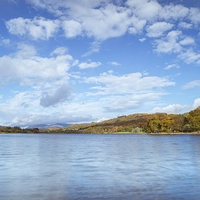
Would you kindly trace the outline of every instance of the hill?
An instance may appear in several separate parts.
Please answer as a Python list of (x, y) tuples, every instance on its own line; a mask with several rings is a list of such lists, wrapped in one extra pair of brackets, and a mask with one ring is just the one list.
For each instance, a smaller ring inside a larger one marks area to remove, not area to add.
[[(30, 127), (25, 129), (16, 126), (14, 127), (10, 127), (0, 126), (0, 133), (142, 133), (161, 134), (188, 133), (200, 133), (200, 106), (197, 108), (187, 113), (181, 114), (174, 114), (160, 113), (150, 114), (142, 113), (134, 114), (126, 116), (122, 116), (100, 122), (96, 122), (80, 124), (71, 125), (67, 124), (55, 124), (47, 126), (42, 124), (38, 125), (39, 128)], [(68, 127), (63, 127), (65, 125)]]
[(118, 133), (122, 132), (137, 133), (172, 133), (185, 132), (187, 133), (196, 131), (200, 131), (200, 106), (194, 110), (193, 110), (188, 113), (180, 114), (172, 114), (162, 113), (148, 114), (144, 113), (134, 114), (126, 116), (122, 116), (112, 119), (101, 122), (94, 122), (90, 123), (80, 124), (71, 125), (67, 127), (56, 129), (53, 128), (44, 130), (42, 131), (49, 132), (78, 133)]

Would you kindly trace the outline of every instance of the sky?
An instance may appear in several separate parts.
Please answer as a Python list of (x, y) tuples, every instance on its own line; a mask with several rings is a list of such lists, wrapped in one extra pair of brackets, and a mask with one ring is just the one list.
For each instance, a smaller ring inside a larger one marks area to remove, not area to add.
[(179, 114), (190, 111), (200, 106), (200, 0), (0, 0), (0, 125), (25, 127), (37, 124), (45, 124), (68, 123), (66, 124), (97, 122), (124, 115), (139, 113), (152, 113), (161, 112)]

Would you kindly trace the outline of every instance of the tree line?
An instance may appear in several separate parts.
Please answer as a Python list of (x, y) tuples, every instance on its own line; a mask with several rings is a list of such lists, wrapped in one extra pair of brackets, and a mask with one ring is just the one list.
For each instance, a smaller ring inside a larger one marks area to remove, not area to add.
[(39, 129), (38, 128), (28, 129), (29, 128), (23, 129), (17, 126), (12, 127), (8, 126), (4, 127), (1, 127), (0, 129), (0, 133), (39, 133)]

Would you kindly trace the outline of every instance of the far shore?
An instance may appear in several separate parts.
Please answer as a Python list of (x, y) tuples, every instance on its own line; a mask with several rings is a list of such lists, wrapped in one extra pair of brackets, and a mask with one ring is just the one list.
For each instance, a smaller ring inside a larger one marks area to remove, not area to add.
[(165, 132), (153, 133), (148, 133), (142, 132), (138, 133), (124, 132), (116, 132), (110, 133), (106, 132), (102, 133), (72, 133), (74, 132), (70, 133), (60, 132), (61, 133), (57, 132), (53, 133), (54, 132), (48, 133), (44, 132), (34, 133), (12, 133), (0, 132), (0, 134), (134, 134), (149, 135), (196, 135), (200, 134), (199, 132), (173, 132), (169, 133)]

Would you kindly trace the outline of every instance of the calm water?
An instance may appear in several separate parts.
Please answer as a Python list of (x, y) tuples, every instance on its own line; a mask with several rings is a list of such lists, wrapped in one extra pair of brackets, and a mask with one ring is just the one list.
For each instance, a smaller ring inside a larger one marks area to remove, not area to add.
[(195, 199), (200, 200), (200, 135), (164, 136), (132, 135), (102, 135), (86, 134), (82, 135), (76, 134), (0, 134), (0, 200), (44, 200), (107, 199), (112, 200), (121, 199), (146, 200), (150, 199), (154, 200), (185, 199), (190, 200)]

